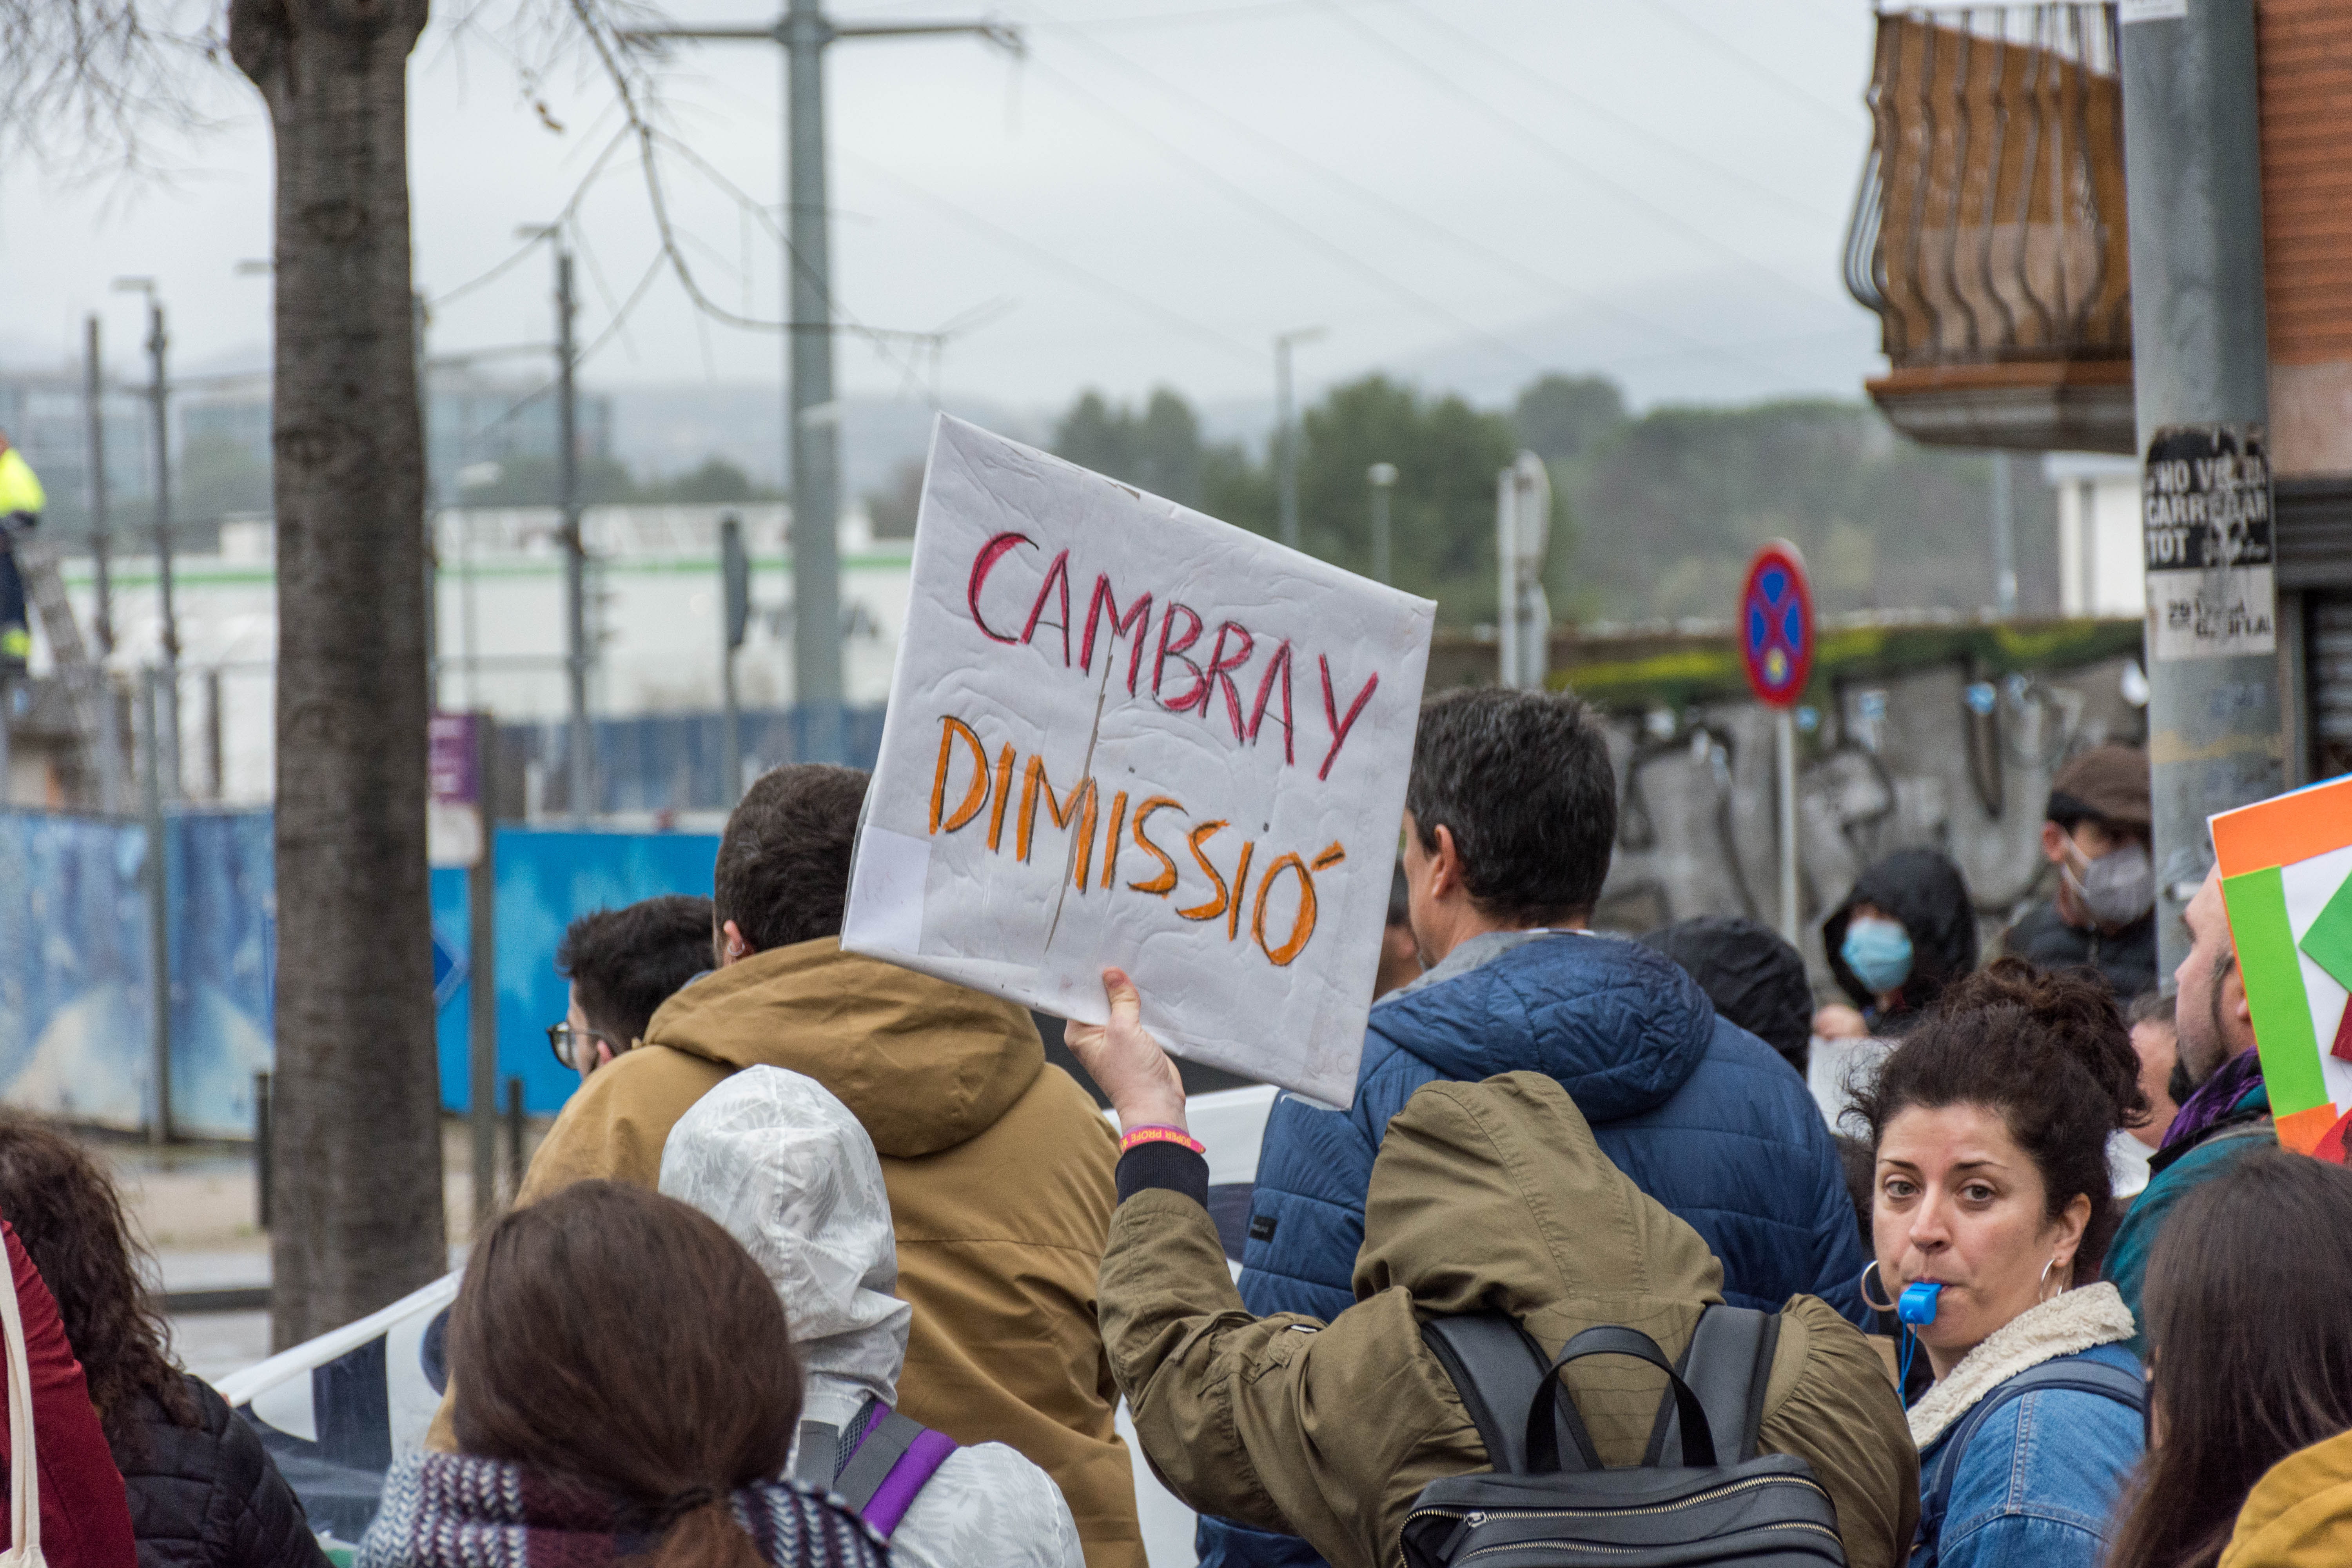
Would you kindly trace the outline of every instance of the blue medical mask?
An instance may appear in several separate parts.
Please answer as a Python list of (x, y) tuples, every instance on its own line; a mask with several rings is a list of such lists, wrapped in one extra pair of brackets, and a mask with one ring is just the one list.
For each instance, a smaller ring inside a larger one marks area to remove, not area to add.
[(1851, 921), (1840, 949), (1843, 963), (1867, 990), (1875, 995), (1890, 992), (1900, 986), (1911, 972), (1915, 953), (1906, 931), (1899, 922), (1866, 917)]

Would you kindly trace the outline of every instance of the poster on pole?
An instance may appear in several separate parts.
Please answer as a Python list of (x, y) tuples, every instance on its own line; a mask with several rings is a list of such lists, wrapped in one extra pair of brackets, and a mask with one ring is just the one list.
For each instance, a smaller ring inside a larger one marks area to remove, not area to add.
[(2143, 468), (2143, 528), (2148, 613), (2148, 653), (2154, 662), (2275, 653), (2273, 489), (2262, 426), (2218, 424), (2163, 426), (2151, 438)]
[(917, 522), (910, 606), (855, 858), (842, 945), (1074, 1020), (1104, 1020), (1103, 966), (1126, 966), (1143, 993), (1146, 1026), (1174, 1053), (1341, 1106), (1350, 1103), (1377, 965), (1435, 605), (943, 415), (938, 418)]

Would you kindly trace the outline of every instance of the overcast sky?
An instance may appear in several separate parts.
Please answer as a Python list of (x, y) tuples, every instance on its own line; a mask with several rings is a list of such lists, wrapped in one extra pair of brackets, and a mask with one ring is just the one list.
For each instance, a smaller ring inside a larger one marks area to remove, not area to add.
[[(1544, 369), (1610, 371), (1641, 400), (1730, 401), (1797, 391), (1854, 396), (1875, 362), (1874, 321), (1843, 294), (1838, 247), (1869, 132), (1861, 101), (1872, 44), (1869, 9), (1854, 0), (1004, 0), (963, 13), (954, 0), (835, 0), (837, 22), (996, 16), (1024, 28), (1025, 62), (968, 37), (839, 42), (828, 72), (836, 298), (857, 324), (920, 332), (971, 322), (944, 345), (935, 374), (948, 395), (1055, 407), (1088, 384), (1129, 397), (1165, 383), (1207, 404), (1268, 396), (1274, 333), (1324, 328), (1297, 355), (1304, 391), (1381, 367), (1496, 402)], [(243, 80), (226, 74), (210, 92), (220, 129), (160, 147), (174, 174), (147, 184), (66, 179), (19, 164), (0, 170), (0, 362), (54, 362), (78, 353), (82, 315), (100, 310), (123, 370), (142, 328), (138, 300), (106, 288), (120, 274), (154, 275), (172, 310), (175, 356), (191, 372), (265, 359), (269, 284), (234, 267), (269, 253), (269, 143), (263, 110)], [(417, 285), (437, 300), (514, 254), (517, 228), (562, 209), (616, 128), (606, 84), (577, 65), (541, 85), (545, 121), (495, 36), (455, 39), (437, 23), (410, 68)], [(681, 45), (659, 70), (667, 124), (712, 171), (772, 213), (780, 198), (782, 51), (766, 42)], [(657, 278), (585, 374), (601, 385), (778, 380), (780, 337), (700, 318), (674, 278)], [(680, 154), (662, 169), (675, 221), (704, 288), (726, 308), (771, 321), (781, 314), (779, 250), (755, 216)], [(621, 155), (580, 201), (583, 341), (600, 338), (656, 255), (644, 175)], [(551, 331), (550, 265), (542, 253), (432, 313), (434, 353), (543, 342)], [(844, 341), (837, 374), (850, 393), (926, 395), (936, 369), (924, 349)], [(775, 13), (758, 0), (672, 0), (678, 22), (764, 25)]]

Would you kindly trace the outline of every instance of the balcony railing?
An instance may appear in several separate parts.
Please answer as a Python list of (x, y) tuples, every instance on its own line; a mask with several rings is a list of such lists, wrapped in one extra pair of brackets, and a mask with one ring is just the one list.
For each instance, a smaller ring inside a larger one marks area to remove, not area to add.
[(1875, 132), (1846, 242), (1846, 282), (1855, 298), (1880, 316), (1890, 373), (1869, 388), (1896, 424), (1921, 439), (1958, 445), (2131, 450), (2130, 323), (2116, 24), (2111, 5), (2067, 2), (1880, 12), (1876, 59), (1867, 96)]

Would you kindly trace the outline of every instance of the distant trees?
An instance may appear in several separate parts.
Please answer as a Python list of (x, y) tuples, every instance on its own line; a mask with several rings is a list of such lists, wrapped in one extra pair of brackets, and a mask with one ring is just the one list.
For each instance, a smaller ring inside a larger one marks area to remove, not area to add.
[[(695, 469), (664, 479), (640, 481), (624, 462), (608, 457), (590, 456), (581, 459), (578, 478), (580, 500), (586, 505), (647, 503), (713, 504), (779, 499), (775, 490), (756, 485), (740, 467), (719, 457), (709, 457)], [(455, 501), (463, 506), (551, 506), (558, 503), (560, 486), (556, 460), (551, 456), (530, 455), (504, 459), (495, 464), (497, 475), (463, 487)]]
[[(1660, 407), (1636, 416), (1607, 377), (1549, 374), (1525, 387), (1508, 412), (1485, 410), (1376, 375), (1337, 387), (1301, 416), (1300, 488), (1303, 547), (1358, 573), (1370, 570), (1369, 466), (1385, 460), (1399, 469), (1391, 507), (1396, 584), (1439, 601), (1441, 625), (1465, 628), (1495, 617), (1494, 501), (1496, 475), (1523, 447), (1545, 458), (1553, 479), (1555, 507), (1548, 584), (1556, 616), (1582, 622), (1727, 616), (1747, 559), (1764, 539), (1786, 535), (1806, 550), (1822, 609), (1975, 608), (1990, 601), (1989, 463), (1983, 454), (1923, 447), (1897, 435), (1870, 405), (1822, 399), (1773, 402), (1738, 408)], [(1056, 424), (1053, 448), (1063, 457), (1263, 534), (1276, 531), (1276, 482), (1268, 454), (1203, 440), (1196, 414), (1181, 395), (1162, 387), (1139, 411), (1087, 391)], [(2048, 610), (2054, 543), (2048, 490), (2019, 465), (2015, 520), (2026, 610)]]
[[(1391, 504), (1396, 584), (1439, 601), (1441, 619), (1465, 625), (1494, 616), (1493, 527), (1496, 477), (1517, 449), (1508, 416), (1475, 410), (1457, 396), (1428, 399), (1409, 386), (1376, 375), (1336, 389), (1302, 416), (1299, 474), (1303, 548), (1354, 571), (1370, 572), (1371, 556), (1368, 468), (1385, 460), (1400, 469)], [(1277, 530), (1277, 479), (1268, 461), (1234, 444), (1205, 444), (1193, 409), (1178, 395), (1165, 388), (1154, 392), (1139, 413), (1089, 391), (1077, 399), (1055, 427), (1054, 450), (1071, 460), (1270, 537)]]

